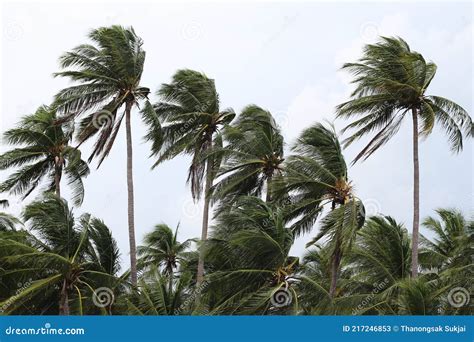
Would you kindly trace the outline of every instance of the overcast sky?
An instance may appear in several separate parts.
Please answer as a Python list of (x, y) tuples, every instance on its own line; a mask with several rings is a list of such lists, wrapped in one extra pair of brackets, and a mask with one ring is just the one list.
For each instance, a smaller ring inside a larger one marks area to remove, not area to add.
[[(39, 105), (50, 103), (54, 94), (69, 83), (65, 80), (52, 78), (52, 73), (58, 70), (58, 57), (64, 52), (87, 41), (86, 36), (90, 29), (111, 24), (132, 25), (143, 40), (147, 54), (142, 84), (155, 92), (161, 83), (168, 82), (175, 70), (189, 68), (204, 72), (215, 81), (223, 107), (232, 107), (237, 112), (252, 102), (271, 111), (281, 126), (288, 146), (305, 127), (317, 121), (334, 120), (334, 107), (347, 99), (351, 89), (349, 76), (338, 70), (343, 63), (356, 60), (360, 56), (362, 45), (376, 41), (377, 35), (402, 36), (417, 51), (438, 65), (438, 71), (428, 93), (450, 98), (472, 113), (472, 3), (370, 3), (360, 4), (343, 2), (315, 3), (197, 3), (115, 2), (113, 6), (106, 2), (43, 2), (41, 4), (5, 2), (2, 6), (2, 69), (0, 131), (10, 128), (24, 115), (33, 112)], [(180, 240), (200, 236), (201, 205), (194, 205), (185, 182), (190, 159), (186, 157), (177, 158), (151, 171), (152, 160), (148, 159), (149, 145), (143, 142), (144, 127), (136, 114), (133, 125), (136, 226), (138, 244), (153, 225), (164, 222), (173, 227), (180, 223)], [(383, 213), (395, 217), (411, 231), (412, 193), (411, 125), (409, 119), (395, 138), (367, 161), (354, 166), (348, 171), (359, 197), (363, 199), (369, 214)], [(473, 205), (473, 160), (472, 141), (467, 141), (463, 153), (452, 156), (446, 138), (438, 129), (420, 145), (421, 181), (421, 218), (432, 215), (437, 207), (455, 207), (470, 215)], [(94, 169), (85, 182), (86, 194), (84, 205), (75, 212), (89, 212), (105, 221), (118, 241), (123, 260), (128, 266), (128, 256), (125, 134), (123, 126), (111, 154), (98, 171)], [(317, 224), (312, 233), (297, 240), (292, 252), (301, 255), (306, 242), (317, 232)], [(345, 151), (346, 160), (351, 160), (363, 145), (358, 143)], [(19, 199), (11, 199), (11, 212), (18, 214), (22, 205)], [(339, 120), (334, 123), (339, 130), (345, 124)], [(88, 156), (90, 143), (82, 152)], [(2, 172), (0, 178), (4, 179), (8, 173)]]

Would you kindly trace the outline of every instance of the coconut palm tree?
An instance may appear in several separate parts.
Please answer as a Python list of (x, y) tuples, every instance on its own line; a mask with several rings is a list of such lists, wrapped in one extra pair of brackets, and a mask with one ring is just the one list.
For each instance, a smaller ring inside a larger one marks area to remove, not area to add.
[(236, 197), (243, 195), (260, 196), (266, 186), (266, 201), (271, 201), (271, 181), (274, 176), (280, 174), (283, 161), (283, 137), (271, 113), (255, 105), (246, 106), (232, 125), (227, 126), (224, 132), (224, 139), (228, 144), (221, 150), (216, 149), (216, 154), (221, 153), (223, 157), (223, 165), (217, 176), (222, 178), (212, 189), (213, 198), (221, 200), (225, 204), (234, 202)]
[(331, 284), (329, 293), (332, 299), (337, 295), (337, 286), (341, 271), (341, 265), (345, 254), (349, 252), (355, 239), (357, 232), (363, 225), (365, 216), (362, 202), (352, 197), (352, 198), (332, 209), (326, 216), (322, 218), (320, 225), (320, 232), (312, 241), (307, 244), (308, 247), (324, 238), (328, 238), (328, 246), (330, 246), (332, 252), (331, 279)]
[(431, 133), (436, 123), (446, 132), (453, 152), (460, 152), (463, 147), (463, 136), (472, 136), (472, 121), (467, 112), (459, 105), (445, 98), (427, 94), (427, 90), (436, 73), (437, 68), (436, 64), (426, 61), (421, 54), (413, 51), (403, 39), (382, 37), (379, 43), (365, 46), (362, 58), (355, 63), (347, 63), (342, 67), (355, 76), (352, 83), (356, 84), (356, 88), (351, 95), (352, 99), (339, 105), (337, 109), (337, 117), (349, 119), (356, 118), (353, 122), (346, 126), (344, 130), (352, 130), (351, 136), (344, 141), (346, 146), (366, 135), (374, 133), (373, 137), (356, 157), (354, 162), (368, 157), (391, 139), (398, 131), (405, 117), (411, 115), (413, 127), (414, 203), (413, 222), (412, 277), (416, 277), (418, 272), (419, 209), (419, 169), (418, 146), (419, 136), (426, 137)]
[(298, 303), (294, 286), (297, 272), (299, 259), (288, 254), (294, 240), (293, 233), (285, 224), (283, 214), (274, 204), (265, 202), (257, 197), (243, 196), (238, 198), (235, 206), (217, 216), (216, 224), (213, 228), (212, 236), (206, 244), (206, 260), (212, 270), (207, 279), (208, 285), (207, 291), (211, 314), (261, 314), (292, 311), (296, 313)]
[(0, 184), (0, 192), (8, 192), (15, 195), (21, 195), (25, 198), (43, 182), (47, 191), (54, 191), (59, 197), (61, 194), (61, 180), (65, 175), (73, 194), (73, 201), (77, 206), (82, 203), (84, 196), (84, 188), (82, 179), (90, 173), (86, 162), (81, 159), (81, 154), (79, 150), (70, 146), (72, 140), (74, 128), (72, 124), (59, 124), (56, 112), (52, 107), (40, 106), (35, 113), (24, 117), (19, 123), (17, 127), (4, 132), (5, 143), (18, 146), (0, 156), (0, 171), (12, 168), (18, 169)]
[(346, 267), (351, 273), (346, 289), (347, 298), (339, 300), (338, 306), (342, 308), (350, 308), (352, 314), (395, 314), (397, 309), (396, 299), (400, 292), (401, 282), (409, 277), (411, 269), (411, 240), (405, 227), (390, 216), (375, 216), (368, 219), (363, 228), (359, 230), (355, 243), (348, 256)]
[(22, 239), (12, 238), (7, 235), (0, 235), (0, 263), (5, 270), (2, 278), (7, 281), (12, 277), (24, 284), (13, 296), (0, 303), (7, 313), (38, 314), (57, 314), (68, 315), (73, 311), (78, 314), (86, 312), (95, 313), (99, 308), (94, 309), (93, 300), (95, 289), (106, 286), (112, 290), (119, 283), (116, 274), (119, 269), (119, 254), (118, 249), (109, 229), (99, 220), (85, 214), (76, 220), (66, 201), (50, 193), (42, 199), (28, 205), (24, 211), (24, 219), (35, 235), (29, 234)]
[(138, 247), (138, 261), (139, 269), (150, 270), (157, 267), (165, 275), (169, 277), (172, 281), (173, 277), (173, 273), (177, 270), (180, 265), (181, 261), (186, 260), (187, 253), (186, 252), (194, 240), (190, 239), (180, 243), (177, 238), (178, 226), (174, 232), (167, 224), (157, 224), (153, 231), (145, 235), (144, 240), (144, 245)]
[[(445, 298), (442, 310), (446, 314), (472, 314), (474, 308), (469, 303), (469, 293), (472, 293), (473, 287), (471, 279), (474, 277), (474, 269), (473, 265), (474, 255), (473, 245), (474, 239), (474, 220), (465, 218), (460, 211), (453, 209), (438, 209), (437, 212), (439, 219), (432, 217), (425, 218), (422, 225), (432, 233), (432, 238), (421, 236), (420, 264), (426, 273), (433, 273), (437, 276), (441, 289), (443, 285), (448, 288), (443, 294)], [(453, 307), (452, 302), (459, 304)]]
[[(303, 314), (314, 315), (334, 314), (334, 302), (331, 298), (329, 292), (331, 280), (332, 252), (330, 247), (326, 245), (317, 244), (305, 252), (301, 269), (301, 273), (299, 276), (300, 282), (298, 285), (298, 291), (299, 295), (298, 299)], [(341, 274), (340, 279), (346, 278), (345, 274)]]
[(351, 252), (351, 266), (356, 274), (363, 276), (360, 280), (367, 284), (372, 284), (386, 282), (385, 279), (389, 279), (390, 283), (394, 283), (398, 280), (409, 277), (411, 269), (411, 240), (405, 227), (390, 216), (374, 216), (369, 219), (364, 226), (358, 233), (357, 241)]
[(428, 268), (435, 268), (440, 271), (452, 268), (464, 267), (471, 265), (474, 258), (474, 251), (472, 247), (474, 236), (474, 221), (466, 219), (460, 211), (453, 209), (438, 209), (436, 212), (440, 219), (433, 217), (426, 218), (423, 222), (423, 226), (435, 236), (431, 239), (421, 236), (421, 243), (423, 248), (420, 252), (420, 256), (422, 260), (422, 265)]
[[(63, 120), (87, 114), (80, 123), (77, 138), (80, 144), (97, 135), (94, 147), (89, 159), (98, 158), (99, 167), (111, 150), (123, 120), (125, 118), (127, 157), (128, 229), (129, 233), (131, 276), (132, 284), (137, 284), (135, 229), (134, 224), (134, 198), (132, 140), (131, 120), (133, 108), (138, 106), (141, 101), (145, 101), (145, 109), (142, 113), (143, 119), (148, 126), (150, 131), (155, 133), (160, 128), (153, 113), (148, 110), (150, 106), (146, 101), (150, 90), (140, 85), (145, 59), (145, 52), (142, 48), (143, 42), (133, 29), (114, 25), (110, 27), (102, 27), (91, 31), (89, 35), (92, 44), (82, 44), (60, 57), (60, 66), (64, 70), (55, 74), (55, 76), (67, 77), (77, 84), (62, 90), (56, 96), (56, 103), (60, 112), (65, 114)], [(121, 108), (125, 108), (123, 112), (119, 112)]]
[(293, 220), (292, 228), (295, 236), (310, 231), (326, 205), (332, 210), (322, 219), (319, 233), (308, 245), (313, 244), (323, 238), (328, 238), (332, 249), (332, 262), (330, 294), (333, 299), (336, 294), (336, 286), (343, 254), (349, 250), (355, 238), (357, 230), (364, 224), (364, 209), (362, 204), (354, 195), (351, 182), (348, 178), (347, 168), (338, 138), (333, 127), (327, 127), (318, 123), (303, 131), (292, 149), (296, 154), (290, 156), (285, 162), (283, 176), (275, 180), (275, 188), (277, 196), (285, 196), (289, 194), (289, 204), (285, 206), (286, 220)]
[[(166, 316), (185, 314), (189, 314), (189, 304), (194, 304), (189, 290), (191, 275), (190, 273), (181, 274), (179, 278), (171, 278), (171, 275), (164, 274), (155, 267), (151, 269), (147, 276), (140, 279), (138, 289), (127, 296), (126, 301), (129, 314), (137, 315), (168, 315)], [(171, 281), (172, 286), (169, 285)]]
[[(199, 200), (203, 194), (204, 203), (201, 241), (206, 241), (209, 221), (210, 199), (210, 190), (221, 160), (211, 155), (212, 149), (222, 147), (222, 138), (220, 129), (231, 121), (235, 115), (232, 109), (221, 110), (220, 103), (214, 80), (201, 73), (188, 69), (179, 70), (173, 75), (171, 83), (162, 85), (157, 94), (161, 97), (161, 101), (154, 105), (154, 109), (162, 125), (162, 134), (155, 136), (149, 135), (148, 138), (153, 142), (152, 155), (158, 157), (154, 167), (166, 160), (171, 159), (178, 155), (183, 154), (192, 155), (192, 160), (188, 174), (188, 180), (191, 186), (191, 192), (194, 200)], [(204, 261), (201, 253), (197, 273), (197, 284), (202, 283), (204, 272)]]
[(399, 293), (396, 299), (396, 314), (401, 315), (436, 315), (440, 314), (441, 301), (442, 295), (448, 289), (444, 288), (439, 288), (436, 281), (430, 280), (425, 277), (421, 277), (417, 279), (413, 279), (407, 278), (400, 281), (398, 285), (399, 289)]

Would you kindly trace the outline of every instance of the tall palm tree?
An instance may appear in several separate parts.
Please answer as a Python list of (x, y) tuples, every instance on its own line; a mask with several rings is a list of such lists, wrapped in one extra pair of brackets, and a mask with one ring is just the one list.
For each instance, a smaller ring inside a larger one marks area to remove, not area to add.
[(375, 132), (374, 136), (359, 154), (355, 158), (354, 162), (368, 157), (391, 139), (398, 131), (406, 115), (411, 115), (413, 128), (414, 201), (413, 224), (412, 277), (416, 277), (418, 272), (419, 210), (419, 169), (418, 146), (419, 136), (428, 136), (437, 122), (442, 127), (448, 136), (453, 153), (461, 151), (463, 146), (463, 135), (472, 136), (472, 121), (467, 112), (459, 105), (443, 97), (431, 95), (427, 95), (427, 90), (436, 73), (437, 67), (434, 63), (426, 61), (421, 54), (410, 50), (409, 46), (403, 39), (382, 37), (379, 43), (365, 46), (362, 58), (357, 63), (347, 63), (342, 67), (356, 77), (351, 81), (357, 85), (351, 96), (351, 100), (341, 104), (337, 108), (337, 116), (341, 118), (358, 118), (347, 126), (343, 130), (355, 130), (345, 142), (346, 146), (364, 136)]
[[(124, 117), (126, 128), (127, 162), (128, 227), (130, 250), (131, 278), (132, 284), (137, 284), (136, 251), (134, 216), (134, 193), (131, 118), (133, 108), (142, 100), (146, 101), (150, 89), (141, 86), (140, 82), (145, 62), (145, 52), (142, 48), (143, 42), (133, 29), (114, 25), (110, 27), (102, 27), (91, 31), (89, 35), (92, 44), (83, 44), (64, 54), (60, 59), (60, 67), (66, 70), (54, 74), (57, 76), (67, 77), (78, 84), (62, 90), (56, 95), (56, 101), (59, 109), (64, 115), (65, 120), (88, 113), (82, 120), (77, 135), (80, 144), (98, 134), (89, 161), (97, 157), (99, 167), (112, 148)], [(143, 119), (152, 131), (156, 130), (158, 122), (152, 117), (146, 115), (151, 112), (144, 110)], [(124, 108), (124, 113), (119, 113), (120, 108)], [(144, 107), (148, 108), (150, 104), (146, 103)]]
[(30, 234), (23, 240), (0, 236), (0, 264), (5, 268), (4, 279), (14, 277), (24, 284), (17, 293), (0, 304), (9, 313), (38, 314), (49, 313), (69, 315), (73, 308), (75, 313), (95, 312), (91, 299), (96, 288), (106, 285), (112, 289), (119, 283), (116, 274), (119, 269), (119, 254), (118, 249), (109, 229), (100, 221), (85, 213), (77, 222), (66, 201), (51, 194), (36, 202), (29, 204), (24, 210), (24, 219), (30, 226), (35, 235)]
[[(232, 109), (220, 110), (220, 103), (214, 80), (199, 72), (186, 69), (179, 70), (173, 75), (171, 83), (162, 85), (157, 94), (161, 97), (161, 101), (154, 105), (154, 109), (162, 124), (162, 135), (148, 137), (154, 144), (152, 154), (158, 157), (154, 167), (162, 162), (171, 159), (180, 154), (187, 154), (192, 156), (192, 160), (188, 174), (188, 182), (190, 182), (193, 199), (198, 200), (203, 194), (204, 200), (201, 241), (205, 241), (207, 237), (210, 205), (210, 190), (220, 163), (219, 158), (209, 155), (213, 148), (222, 147), (222, 137), (219, 130), (236, 116)], [(197, 273), (197, 284), (202, 283), (204, 272), (204, 266), (203, 253), (201, 253)]]
[(43, 182), (47, 183), (45, 191), (54, 191), (59, 197), (61, 193), (61, 182), (63, 174), (67, 177), (68, 183), (71, 187), (73, 192), (73, 200), (76, 205), (80, 205), (84, 197), (84, 190), (82, 178), (86, 177), (89, 173), (89, 169), (87, 163), (81, 159), (81, 154), (79, 150), (70, 146), (73, 136), (74, 124), (59, 124), (56, 112), (53, 108), (46, 106), (40, 106), (34, 114), (26, 116), (19, 122), (18, 127), (9, 130), (4, 133), (5, 143), (18, 146), (0, 156), (0, 170), (15, 168), (20, 168), (0, 184), (0, 192), (9, 192), (16, 195), (21, 195), (25, 198)]
[(348, 251), (355, 238), (357, 230), (364, 224), (364, 209), (362, 204), (354, 195), (351, 181), (348, 180), (347, 168), (338, 138), (333, 127), (326, 127), (320, 123), (316, 124), (305, 130), (297, 140), (292, 150), (297, 154), (291, 156), (286, 160), (283, 176), (275, 181), (275, 189), (278, 196), (285, 196), (289, 194), (291, 204), (284, 206), (288, 220), (295, 220), (292, 226), (295, 236), (310, 231), (326, 205), (330, 206), (331, 211), (322, 219), (319, 233), (308, 245), (315, 243), (324, 237), (328, 237), (332, 247), (332, 262), (330, 294), (333, 299), (336, 294), (336, 285), (340, 270), (340, 266), (344, 253)]
[(271, 201), (271, 181), (274, 176), (280, 174), (283, 161), (283, 137), (271, 113), (255, 105), (246, 106), (232, 125), (227, 126), (224, 132), (224, 139), (228, 144), (221, 150), (216, 150), (216, 154), (221, 153), (223, 157), (223, 165), (217, 176), (222, 178), (212, 189), (213, 198), (219, 199), (225, 203), (232, 203), (237, 196), (245, 195), (260, 196), (266, 186), (266, 201)]

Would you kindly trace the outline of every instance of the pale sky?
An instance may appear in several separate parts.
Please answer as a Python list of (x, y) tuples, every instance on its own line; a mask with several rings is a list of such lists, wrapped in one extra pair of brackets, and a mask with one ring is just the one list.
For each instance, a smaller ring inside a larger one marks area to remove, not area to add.
[[(62, 53), (82, 43), (88, 42), (86, 35), (93, 28), (114, 24), (133, 27), (143, 39), (147, 54), (142, 84), (155, 92), (161, 83), (167, 83), (175, 71), (182, 68), (191, 68), (205, 73), (216, 80), (222, 108), (231, 107), (238, 113), (246, 105), (254, 103), (271, 111), (281, 126), (288, 146), (302, 130), (317, 121), (334, 120), (334, 107), (347, 99), (351, 89), (349, 76), (338, 70), (344, 62), (356, 61), (364, 44), (374, 42), (378, 35), (401, 36), (417, 51), (438, 65), (438, 72), (429, 89), (429, 94), (444, 96), (456, 102), (472, 113), (472, 3), (421, 3), (279, 2), (234, 2), (225, 4), (214, 2), (115, 2), (87, 1), (43, 2), (39, 5), (32, 2), (2, 2), (2, 67), (0, 131), (12, 128), (21, 116), (34, 112), (38, 106), (50, 103), (54, 94), (68, 84), (66, 80), (53, 78), (52, 73), (59, 70), (57, 60)], [(150, 171), (153, 160), (148, 159), (149, 145), (143, 142), (144, 126), (136, 112), (133, 124), (135, 197), (137, 244), (155, 224), (163, 222), (174, 228), (180, 221), (180, 240), (200, 236), (202, 205), (194, 205), (185, 182), (190, 158), (181, 156)], [(411, 231), (412, 189), (411, 123), (409, 119), (394, 138), (367, 161), (350, 168), (349, 175), (355, 186), (357, 194), (364, 202), (370, 214), (382, 213), (393, 216)], [(438, 129), (420, 145), (421, 181), (421, 218), (434, 214), (434, 209), (442, 207), (456, 207), (469, 216), (473, 207), (473, 153), (471, 141), (466, 141), (464, 152), (452, 156), (446, 137)], [(86, 195), (84, 204), (75, 213), (89, 212), (105, 221), (118, 241), (124, 264), (128, 265), (128, 249), (125, 136), (123, 126), (111, 154), (98, 171), (92, 164), (92, 173), (85, 181)], [(292, 252), (301, 256), (305, 243), (317, 233), (317, 224), (312, 233), (297, 240)], [(353, 146), (344, 152), (348, 163), (362, 147), (362, 143)], [(10, 197), (12, 204), (10, 211), (17, 215), (23, 203)], [(91, 144), (83, 147), (83, 155), (88, 156)], [(345, 123), (337, 119), (334, 124), (340, 130)], [(1, 172), (0, 181), (8, 174)]]

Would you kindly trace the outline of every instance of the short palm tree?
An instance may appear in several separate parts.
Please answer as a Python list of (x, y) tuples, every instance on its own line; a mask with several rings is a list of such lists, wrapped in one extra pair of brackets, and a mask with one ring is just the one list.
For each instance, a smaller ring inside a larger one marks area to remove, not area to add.
[[(207, 290), (210, 291), (211, 314), (262, 314), (276, 312), (296, 311), (298, 303), (294, 285), (297, 281), (295, 276), (298, 268), (299, 258), (288, 255), (294, 241), (293, 233), (285, 224), (283, 213), (278, 207), (271, 203), (267, 203), (257, 197), (243, 196), (238, 198), (235, 206), (219, 215), (211, 237), (206, 244), (206, 256), (209, 266), (212, 270), (207, 279), (209, 285)], [(285, 297), (281, 306), (275, 305), (276, 297), (282, 290)]]
[(73, 124), (59, 124), (56, 112), (53, 108), (46, 106), (40, 106), (34, 114), (26, 116), (19, 122), (18, 127), (9, 130), (4, 133), (5, 141), (9, 144), (18, 146), (0, 156), (0, 170), (19, 168), (13, 174), (0, 184), (0, 192), (9, 192), (15, 195), (21, 195), (25, 198), (44, 181), (46, 191), (54, 191), (59, 197), (61, 194), (61, 180), (65, 174), (73, 193), (73, 200), (76, 205), (82, 204), (84, 196), (83, 178), (89, 174), (89, 169), (86, 162), (81, 159), (81, 154), (79, 150), (70, 146), (73, 137)]
[(411, 240), (405, 227), (390, 216), (375, 216), (368, 219), (364, 227), (358, 232), (356, 243), (351, 253), (352, 268), (361, 276), (360, 280), (368, 284), (383, 283), (387, 278), (392, 284), (401, 279), (406, 278), (410, 275), (411, 267)]
[[(154, 105), (154, 109), (162, 125), (162, 134), (148, 137), (154, 144), (152, 152), (157, 158), (155, 166), (178, 155), (183, 154), (192, 155), (192, 160), (188, 174), (188, 181), (191, 185), (191, 192), (194, 199), (198, 201), (203, 194), (204, 203), (201, 241), (206, 241), (209, 221), (210, 199), (210, 190), (219, 165), (219, 158), (213, 157), (211, 153), (212, 149), (222, 147), (222, 138), (220, 129), (231, 121), (235, 115), (232, 109), (221, 110), (220, 103), (214, 80), (201, 73), (191, 70), (178, 70), (173, 76), (171, 83), (162, 85), (157, 94), (161, 97), (161, 101)], [(198, 284), (202, 283), (204, 272), (204, 261), (202, 253), (198, 264), (197, 279)]]
[(164, 315), (168, 316), (184, 314), (189, 314), (189, 304), (192, 304), (193, 302), (189, 289), (191, 277), (189, 273), (180, 275), (180, 277), (171, 279), (171, 275), (162, 274), (156, 267), (151, 269), (147, 276), (142, 278), (137, 289), (127, 296), (126, 301), (129, 314), (137, 315)]
[(355, 76), (353, 82), (357, 85), (351, 100), (341, 104), (337, 108), (337, 117), (350, 119), (358, 118), (346, 126), (344, 130), (354, 130), (350, 137), (345, 140), (345, 144), (349, 145), (363, 136), (374, 133), (373, 137), (366, 146), (356, 157), (354, 162), (368, 157), (391, 139), (398, 131), (405, 117), (411, 115), (413, 126), (414, 201), (413, 226), (412, 277), (416, 277), (418, 272), (419, 207), (419, 169), (418, 146), (419, 136), (429, 136), (437, 122), (448, 136), (453, 152), (459, 152), (463, 146), (463, 135), (472, 136), (472, 121), (467, 112), (459, 105), (445, 98), (427, 94), (427, 90), (436, 73), (437, 67), (434, 63), (426, 61), (421, 54), (410, 50), (409, 46), (403, 39), (382, 37), (379, 43), (365, 46), (362, 58), (357, 63), (346, 63), (343, 67)]
[(266, 201), (271, 201), (271, 181), (274, 176), (280, 174), (283, 161), (283, 137), (271, 113), (255, 105), (250, 105), (244, 108), (242, 112), (231, 125), (227, 126), (224, 132), (224, 138), (227, 144), (221, 151), (217, 150), (216, 153), (222, 152), (224, 164), (217, 175), (223, 177), (212, 189), (213, 198), (219, 199), (225, 203), (232, 203), (237, 196), (245, 195), (260, 196), (266, 186)]
[(350, 253), (345, 267), (351, 271), (351, 275), (348, 286), (348, 298), (340, 302), (341, 306), (351, 308), (353, 314), (394, 314), (396, 310), (396, 299), (400, 292), (401, 283), (409, 277), (411, 269), (411, 239), (405, 227), (390, 216), (375, 216), (368, 219), (363, 228), (359, 230), (356, 241)]
[(437, 281), (428, 279), (423, 276), (416, 279), (405, 278), (399, 282), (398, 287), (399, 292), (394, 301), (395, 303), (395, 312), (387, 312), (388, 314), (409, 315), (438, 315), (443, 312), (440, 311), (442, 304), (442, 295), (448, 291), (449, 291), (447, 287), (441, 288), (439, 287)]
[[(130, 251), (131, 279), (133, 284), (137, 283), (135, 230), (134, 223), (134, 193), (131, 118), (133, 108), (139, 105), (140, 101), (145, 101), (145, 108), (150, 107), (146, 101), (150, 89), (141, 86), (140, 82), (143, 71), (145, 59), (145, 52), (142, 48), (143, 42), (133, 29), (119, 26), (111, 26), (92, 30), (89, 36), (93, 44), (83, 44), (64, 54), (60, 59), (60, 67), (66, 70), (54, 74), (57, 76), (67, 77), (78, 84), (62, 90), (56, 96), (56, 102), (61, 113), (65, 113), (64, 120), (87, 114), (80, 123), (77, 138), (81, 143), (97, 135), (96, 141), (89, 161), (97, 157), (99, 167), (111, 150), (123, 120), (125, 117), (127, 150), (127, 183), (128, 205), (128, 224)], [(146, 116), (151, 112), (144, 110), (143, 119), (151, 131), (155, 132), (160, 126), (153, 116)], [(123, 112), (119, 112), (121, 108), (125, 108)]]
[(286, 218), (294, 221), (292, 228), (296, 236), (310, 231), (325, 206), (329, 204), (331, 211), (321, 220), (320, 232), (308, 245), (312, 244), (323, 238), (328, 238), (332, 246), (332, 262), (330, 294), (332, 298), (336, 295), (336, 286), (343, 254), (349, 250), (358, 230), (364, 222), (364, 209), (362, 204), (354, 195), (351, 183), (348, 178), (347, 168), (338, 138), (333, 128), (317, 123), (304, 131), (297, 140), (292, 150), (296, 153), (288, 158), (285, 163), (283, 176), (275, 181), (275, 189), (278, 196), (284, 196), (289, 195), (290, 204), (285, 206)]
[[(299, 298), (298, 298), (303, 314), (315, 315), (328, 314), (334, 314), (334, 309), (333, 302), (329, 293), (331, 280), (332, 258), (332, 252), (330, 246), (317, 244), (304, 253), (301, 273), (299, 276), (300, 282), (298, 285)], [(343, 274), (340, 278), (344, 278)]]
[(3, 276), (7, 281), (11, 276), (27, 285), (21, 287), (16, 294), (1, 303), (7, 313), (40, 314), (47, 313), (69, 315), (72, 309), (78, 314), (95, 311), (92, 300), (96, 288), (106, 286), (112, 289), (119, 283), (116, 274), (119, 269), (119, 254), (118, 249), (109, 229), (101, 221), (86, 214), (76, 221), (66, 202), (51, 193), (38, 201), (30, 204), (25, 208), (24, 219), (34, 233), (20, 240), (0, 235), (0, 263), (5, 270)]
[(433, 234), (432, 238), (421, 236), (420, 264), (424, 270), (436, 272), (444, 281), (454, 286), (470, 288), (472, 283), (470, 279), (474, 278), (474, 269), (473, 265), (474, 255), (474, 249), (472, 248), (474, 240), (474, 221), (466, 218), (460, 211), (453, 209), (438, 209), (436, 212), (440, 218), (431, 217), (426, 218), (423, 222), (423, 226)]
[(172, 279), (174, 272), (178, 269), (180, 262), (186, 258), (186, 250), (190, 247), (192, 240), (189, 239), (183, 242), (179, 242), (177, 238), (178, 228), (174, 231), (166, 224), (157, 224), (153, 231), (145, 235), (144, 240), (144, 245), (138, 247), (139, 260), (138, 261), (139, 269), (150, 270), (157, 267), (164, 275), (168, 276)]

